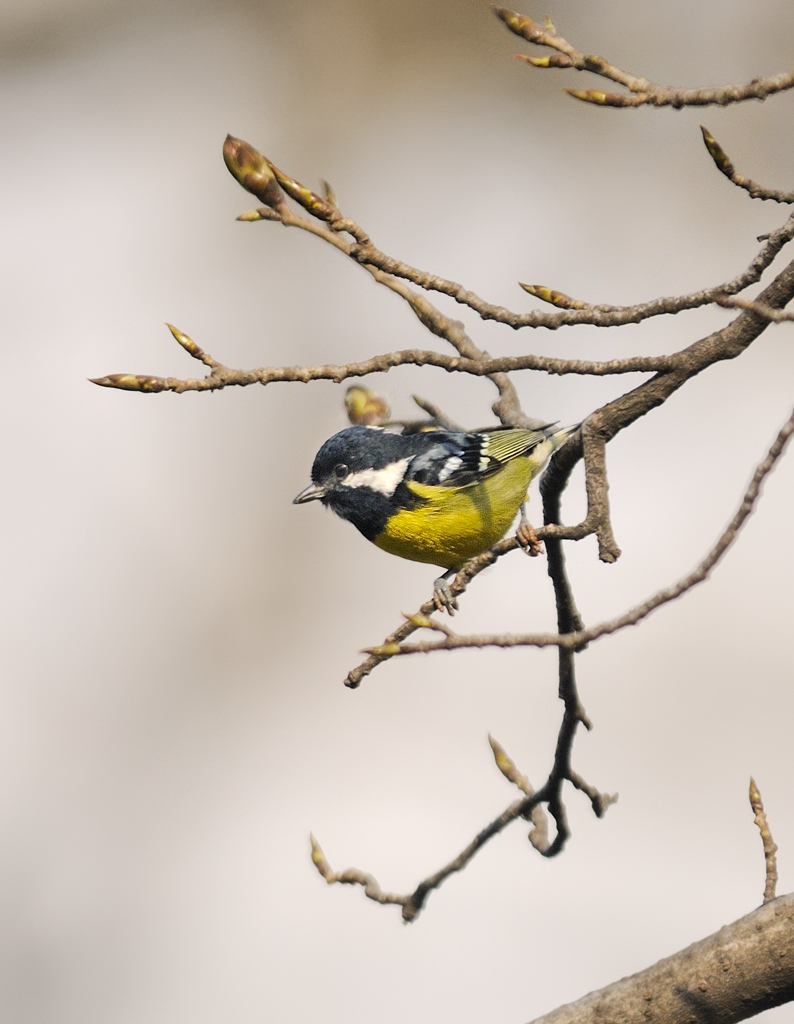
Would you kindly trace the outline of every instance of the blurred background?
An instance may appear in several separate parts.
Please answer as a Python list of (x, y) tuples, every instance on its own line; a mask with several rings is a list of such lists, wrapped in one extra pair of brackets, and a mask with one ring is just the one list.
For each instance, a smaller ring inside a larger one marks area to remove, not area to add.
[[(4, 1021), (113, 1024), (290, 1021), (524, 1021), (668, 955), (752, 910), (763, 894), (763, 855), (746, 796), (751, 772), (759, 783), (780, 849), (781, 893), (794, 884), (791, 610), (793, 454), (776, 469), (740, 542), (706, 584), (634, 629), (597, 643), (578, 659), (582, 697), (596, 727), (577, 741), (573, 762), (590, 783), (621, 798), (600, 822), (577, 794), (568, 795), (573, 838), (560, 858), (544, 862), (515, 825), (432, 898), (412, 927), (353, 888), (325, 886), (308, 859), (311, 829), (335, 869), (357, 865), (391, 891), (407, 891), (451, 858), (515, 797), (489, 757), (490, 730), (536, 784), (548, 772), (560, 714), (552, 651), (478, 652), (391, 661), (353, 692), (341, 685), (348, 670), (429, 595), (434, 569), (389, 558), (318, 506), (292, 507), (321, 441), (344, 426), (342, 386), (322, 383), (150, 397), (96, 388), (86, 379), (117, 371), (191, 377), (201, 372), (162, 326), (167, 319), (231, 367), (355, 360), (380, 351), (434, 343), (404, 304), (314, 237), (233, 218), (256, 204), (226, 174), (220, 150), (227, 131), (246, 139), (313, 188), (324, 177), (382, 250), (518, 310), (534, 307), (516, 281), (540, 282), (591, 302), (628, 303), (713, 285), (740, 272), (788, 210), (751, 200), (714, 170), (696, 125), (703, 120), (743, 173), (773, 187), (792, 188), (794, 93), (726, 109), (604, 111), (572, 101), (561, 90), (600, 85), (572, 73), (538, 72), (512, 59), (523, 48), (478, 0), (303, 0), (0, 0), (3, 245), (3, 662), (0, 722), (0, 1001)], [(591, 539), (570, 549), (570, 571), (584, 619), (591, 624), (623, 610), (692, 569), (721, 532), (791, 406), (792, 327), (772, 326), (740, 360), (713, 368), (608, 446), (611, 495), (621, 561), (602, 566)], [(573, 44), (659, 82), (688, 86), (742, 82), (791, 67), (794, 7), (783, 0), (709, 0), (651, 5), (554, 1), (521, 9), (540, 20), (547, 12)], [(709, 309), (612, 331), (512, 332), (448, 305), (488, 351), (605, 358), (673, 351), (729, 321), (729, 311)], [(544, 562), (513, 555), (476, 580), (455, 623), (461, 631), (550, 629), (555, 619)], [(431, 370), (404, 369), (367, 380), (405, 417), (417, 392), (471, 427), (491, 423), (492, 385)], [(641, 379), (523, 376), (516, 379), (528, 414), (573, 423)], [(582, 475), (575, 477), (563, 510), (571, 523), (583, 515)]]

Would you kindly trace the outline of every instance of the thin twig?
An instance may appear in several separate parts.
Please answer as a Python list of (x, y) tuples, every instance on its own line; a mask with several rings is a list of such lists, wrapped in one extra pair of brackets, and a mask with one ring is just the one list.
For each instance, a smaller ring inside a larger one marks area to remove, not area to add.
[(538, 309), (528, 313), (516, 313), (502, 306), (492, 304), (456, 282), (419, 269), (383, 253), (370, 242), (365, 246), (351, 246), (348, 255), (366, 267), (378, 268), (393, 277), (407, 280), (425, 290), (439, 292), (470, 308), (484, 320), (492, 320), (516, 329), (541, 327), (551, 330), (583, 324), (601, 327), (613, 327), (635, 324), (659, 315), (672, 315), (709, 304), (716, 294), (734, 294), (757, 282), (785, 244), (794, 236), (794, 217), (790, 217), (781, 228), (771, 233), (746, 270), (728, 282), (682, 295), (659, 298), (647, 302), (626, 306), (607, 304), (590, 304), (571, 298), (543, 285), (521, 286), (527, 291), (546, 301), (552, 301), (551, 296), (564, 296), (561, 312), (549, 313)]
[(758, 828), (762, 839), (765, 863), (765, 885), (763, 897), (763, 904), (775, 899), (778, 876), (776, 854), (778, 848), (773, 839), (769, 827), (760, 792), (753, 778), (751, 776), (749, 790), (749, 797), (751, 806), (755, 816), (754, 822)]
[[(513, 761), (499, 742), (489, 734), (488, 738), (494, 757), (495, 762), (500, 771), (508, 781), (517, 786), (526, 796), (531, 797), (535, 795), (535, 791), (527, 777), (520, 772)], [(542, 852), (548, 848), (548, 819), (542, 807), (538, 804), (534, 804), (525, 815), (532, 822), (533, 826), (528, 835), (528, 839), (535, 849)]]
[(769, 321), (774, 323), (789, 322), (794, 321), (794, 312), (774, 308), (764, 303), (752, 300), (722, 295), (715, 295), (714, 302), (718, 305), (727, 308), (736, 308), (752, 312)]
[[(330, 884), (357, 884), (363, 888), (367, 897), (378, 903), (402, 906), (402, 918), (407, 924), (417, 918), (431, 893), (438, 888), (452, 875), (463, 870), (484, 845), (520, 817), (530, 820), (534, 824), (528, 838), (535, 849), (547, 858), (559, 853), (570, 833), (564, 806), (559, 796), (568, 760), (566, 749), (576, 727), (576, 720), (568, 715), (567, 728), (561, 728), (561, 735), (566, 734), (566, 739), (559, 745), (550, 777), (542, 788), (535, 793), (529, 783), (518, 771), (498, 743), (489, 737), (497, 765), (506, 778), (521, 789), (525, 796), (509, 805), (500, 815), (483, 828), (461, 852), (443, 867), (423, 880), (411, 893), (397, 894), (384, 891), (371, 874), (352, 868), (338, 873), (333, 871), (316, 839), (311, 836), (312, 860), (321, 876)], [(615, 798), (608, 796), (593, 797), (594, 791), (575, 776), (573, 780), (575, 787), (585, 792), (599, 817)], [(546, 818), (540, 803), (546, 803), (557, 824), (557, 833), (553, 842), (548, 843)]]
[(786, 204), (794, 203), (794, 192), (769, 189), (738, 173), (724, 150), (712, 135), (704, 126), (700, 125), (705, 145), (717, 168), (723, 174), (735, 185), (747, 191), (753, 199), (770, 200)]
[(328, 884), (355, 884), (363, 887), (367, 897), (378, 903), (404, 905), (407, 901), (407, 897), (396, 894), (385, 892), (379, 885), (373, 876), (353, 868), (340, 873), (334, 872), (330, 866), (321, 847), (313, 835), (310, 836), (312, 861), (320, 874)]
[(783, 73), (766, 79), (757, 78), (747, 84), (695, 89), (686, 89), (663, 87), (644, 78), (635, 76), (611, 64), (600, 56), (582, 54), (551, 28), (542, 28), (529, 18), (503, 7), (493, 6), (494, 13), (511, 32), (534, 44), (556, 51), (554, 55), (537, 58), (520, 54), (520, 59), (538, 68), (570, 69), (592, 73), (627, 88), (631, 94), (607, 93), (600, 90), (565, 90), (574, 97), (593, 104), (619, 107), (656, 106), (671, 106), (677, 109), (687, 106), (725, 105), (751, 99), (763, 100), (769, 95), (792, 88), (794, 84), (794, 72)]
[(204, 391), (219, 390), (229, 386), (269, 385), (274, 383), (330, 380), (337, 383), (374, 373), (383, 373), (400, 366), (434, 366), (450, 372), (490, 377), (522, 370), (533, 370), (556, 375), (570, 374), (596, 376), (664, 372), (673, 368), (675, 356), (640, 357), (608, 361), (569, 360), (535, 355), (467, 358), (422, 349), (409, 349), (386, 353), (361, 361), (341, 364), (271, 367), (262, 367), (250, 370), (235, 370), (215, 362), (211, 373), (205, 377), (183, 379), (137, 374), (112, 374), (90, 380), (100, 386), (143, 393)]

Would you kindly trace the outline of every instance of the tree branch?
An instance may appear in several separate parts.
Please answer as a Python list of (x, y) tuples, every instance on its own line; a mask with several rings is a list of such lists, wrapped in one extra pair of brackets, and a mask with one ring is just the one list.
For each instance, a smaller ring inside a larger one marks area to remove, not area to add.
[(604, 1024), (609, 1021), (630, 1024), (655, 1021), (661, 1024), (733, 1024), (794, 999), (794, 895), (787, 895), (768, 903), (730, 925), (647, 969), (535, 1019), (531, 1024)]
[(775, 201), (779, 203), (789, 204), (794, 203), (794, 192), (787, 192), (765, 188), (752, 180), (741, 175), (736, 171), (732, 162), (718, 142), (704, 126), (700, 125), (705, 145), (717, 168), (723, 174), (735, 185), (747, 191), (752, 198)]
[(566, 90), (572, 97), (598, 105), (618, 107), (657, 106), (671, 106), (677, 109), (687, 106), (726, 105), (750, 99), (763, 100), (769, 95), (792, 88), (794, 84), (794, 72), (783, 73), (766, 79), (757, 78), (746, 84), (694, 89), (666, 88), (622, 70), (599, 56), (582, 54), (565, 39), (557, 35), (550, 23), (543, 29), (529, 18), (506, 8), (493, 5), (494, 12), (511, 32), (532, 43), (556, 51), (553, 55), (538, 58), (519, 54), (520, 59), (538, 68), (570, 69), (592, 73), (627, 88), (631, 94), (608, 93), (598, 90)]
[[(622, 615), (592, 627), (554, 634), (500, 635), (459, 635), (450, 631), (444, 640), (413, 644), (394, 644), (389, 647), (390, 656), (469, 648), (497, 647), (508, 648), (523, 646), (541, 647), (556, 646), (566, 650), (574, 650), (597, 639), (638, 623), (659, 607), (678, 598), (698, 584), (706, 580), (713, 569), (737, 538), (742, 527), (752, 512), (759, 497), (761, 484), (783, 454), (794, 429), (794, 411), (777, 436), (764, 460), (759, 464), (737, 510), (730, 523), (709, 553), (693, 571), (675, 584), (659, 592)], [(377, 654), (380, 649), (374, 648), (372, 653)]]

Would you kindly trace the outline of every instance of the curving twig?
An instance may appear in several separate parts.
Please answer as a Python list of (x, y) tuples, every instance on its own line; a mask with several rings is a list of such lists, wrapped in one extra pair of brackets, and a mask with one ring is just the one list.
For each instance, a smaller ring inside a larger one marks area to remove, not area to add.
[(717, 168), (724, 175), (735, 185), (747, 191), (752, 198), (775, 201), (779, 203), (788, 204), (794, 203), (794, 192), (769, 189), (740, 174), (736, 171), (732, 162), (718, 142), (704, 126), (700, 125), (705, 145)]
[[(366, 896), (376, 902), (401, 906), (403, 920), (409, 924), (419, 916), (430, 894), (441, 886), (450, 876), (463, 870), (484, 845), (519, 818), (530, 820), (533, 826), (528, 837), (534, 848), (545, 857), (552, 857), (561, 851), (570, 833), (561, 794), (564, 783), (568, 781), (588, 796), (598, 817), (618, 798), (614, 795), (600, 794), (569, 770), (568, 763), (575, 725), (572, 730), (562, 728), (553, 767), (548, 779), (540, 790), (534, 791), (528, 780), (523, 776), (498, 742), (488, 737), (497, 767), (506, 779), (518, 787), (526, 795), (512, 803), (475, 836), (460, 853), (440, 869), (427, 877), (411, 893), (399, 894), (384, 891), (372, 875), (356, 868), (350, 868), (338, 873), (331, 868), (317, 840), (311, 835), (312, 860), (321, 876), (330, 884), (357, 884), (363, 888)], [(548, 841), (548, 824), (541, 806), (544, 802), (555, 819), (558, 831), (553, 841)]]
[(610, 304), (589, 304), (543, 285), (519, 284), (525, 291), (561, 309), (557, 314), (537, 310), (527, 313), (518, 313), (491, 303), (456, 282), (419, 269), (383, 253), (371, 243), (351, 246), (348, 254), (362, 265), (377, 268), (396, 278), (402, 278), (425, 290), (438, 292), (473, 310), (484, 320), (492, 320), (517, 330), (524, 328), (543, 328), (555, 330), (568, 326), (587, 325), (607, 328), (635, 324), (660, 315), (672, 315), (711, 304), (716, 294), (734, 294), (757, 282), (785, 244), (794, 237), (794, 216), (778, 229), (768, 235), (762, 247), (743, 272), (727, 282), (682, 295), (658, 298), (642, 303), (625, 306)]

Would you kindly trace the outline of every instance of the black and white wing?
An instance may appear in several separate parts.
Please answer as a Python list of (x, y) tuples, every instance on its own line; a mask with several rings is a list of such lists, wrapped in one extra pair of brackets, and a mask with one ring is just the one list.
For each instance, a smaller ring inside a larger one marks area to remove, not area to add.
[(547, 441), (553, 431), (548, 429), (533, 431), (522, 429), (498, 428), (493, 431), (478, 433), (457, 433), (436, 431), (416, 436), (416, 441), (424, 448), (414, 456), (406, 473), (406, 481), (412, 480), (422, 484), (454, 487), (465, 486), (491, 475), (515, 458), (528, 456), (540, 445)]

